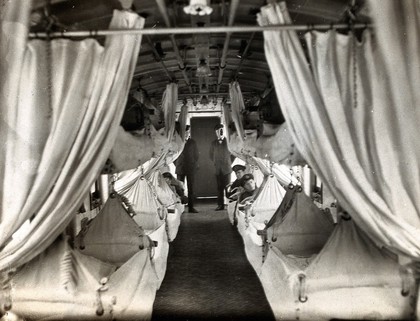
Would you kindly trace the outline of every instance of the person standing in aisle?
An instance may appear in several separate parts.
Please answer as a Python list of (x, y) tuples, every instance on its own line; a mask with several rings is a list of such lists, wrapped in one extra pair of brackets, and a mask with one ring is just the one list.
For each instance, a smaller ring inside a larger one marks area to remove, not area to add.
[(188, 208), (190, 213), (199, 213), (194, 207), (194, 186), (195, 174), (198, 168), (198, 163), (199, 155), (197, 145), (195, 141), (191, 137), (190, 125), (187, 125), (185, 132), (185, 145), (183, 151), (175, 162), (176, 169), (177, 179), (183, 182), (187, 179), (188, 199)]
[(217, 124), (214, 129), (217, 137), (211, 144), (209, 154), (210, 158), (214, 164), (216, 170), (217, 192), (218, 190), (217, 201), (218, 205), (216, 211), (224, 210), (224, 192), (225, 188), (230, 182), (230, 177), (232, 170), (231, 166), (232, 164), (231, 155), (228, 149), (226, 139), (224, 135), (224, 129), (222, 124)]

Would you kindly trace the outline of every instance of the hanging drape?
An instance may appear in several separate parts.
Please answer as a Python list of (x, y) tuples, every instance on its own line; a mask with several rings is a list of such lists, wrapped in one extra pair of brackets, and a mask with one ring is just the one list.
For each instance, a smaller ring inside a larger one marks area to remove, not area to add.
[(179, 135), (175, 130), (175, 121), (178, 92), (178, 85), (171, 82), (167, 87), (163, 95), (162, 102), (162, 108), (164, 112), (165, 126), (157, 131), (152, 124), (148, 129), (145, 128), (138, 131), (127, 132), (120, 126), (117, 136), (109, 158), (113, 166), (113, 171), (118, 172), (133, 169), (153, 158), (166, 154), (168, 164), (173, 162), (181, 153), (184, 146), (184, 135)]
[[(375, 14), (377, 40), (381, 45), (376, 48), (369, 30), (364, 32), (362, 42), (355, 44), (353, 36), (338, 35), (333, 29), (325, 34), (311, 32), (307, 37), (312, 73), (296, 32), (264, 31), (266, 57), (272, 74), (278, 98), (293, 138), (304, 157), (360, 227), (366, 231), (378, 244), (387, 246), (395, 251), (420, 259), (420, 221), (419, 217), (420, 195), (419, 175), (420, 141), (415, 138), (420, 118), (416, 104), (419, 100), (418, 86), (420, 49), (418, 35), (420, 14), (418, 1), (390, 2), (372, 2)], [(264, 6), (258, 18), (260, 25), (291, 23), (285, 3)]]
[(231, 134), (228, 142), (231, 153), (235, 155), (240, 155), (253, 157), (254, 156), (261, 158), (269, 159), (271, 161), (289, 166), (302, 165), (306, 164), (296, 147), (286, 123), (279, 125), (275, 125), (263, 124), (267, 127), (270, 126), (273, 130), (273, 135), (262, 135), (258, 136), (258, 130), (245, 130), (244, 137), (242, 140), (235, 131)]
[(289, 166), (306, 164), (296, 147), (286, 123), (279, 125), (266, 122), (262, 123), (261, 131), (256, 130), (244, 130), (243, 125), (243, 112), (245, 108), (242, 93), (238, 82), (235, 81), (229, 84), (231, 104), (230, 111), (227, 105), (224, 108), (225, 125), (234, 124), (236, 131), (232, 131), (229, 127), (227, 131), (228, 143), (228, 148), (232, 154), (243, 159), (250, 157), (256, 157), (268, 159), (273, 162), (284, 164)]
[[(16, 95), (1, 106), (1, 128), (2, 134), (0, 199), (1, 213), (0, 238), (0, 270), (12, 268), (29, 260), (44, 250), (67, 226), (99, 172), (111, 150), (124, 109), (141, 41), (141, 37), (129, 35), (107, 37), (104, 48), (95, 40), (72, 41), (65, 39), (47, 41), (35, 40), (28, 42), (24, 50), (23, 60), (14, 51), (13, 42), (21, 43), (24, 34), (5, 40), (4, 35), (10, 17), (4, 16), (2, 22), (2, 56), (22, 66), (22, 71), (16, 75), (17, 69), (2, 73), (6, 83), (17, 82), (17, 88), (13, 93), (5, 92), (9, 86), (1, 86), (1, 97)], [(110, 27), (114, 29), (141, 28), (145, 20), (134, 13), (115, 11)], [(26, 222), (27, 228), (18, 238), (11, 237)], [(20, 6), (25, 1), (8, 1), (5, 6)], [(2, 60), (2, 72), (8, 62)]]
[(235, 125), (238, 136), (240, 141), (244, 141), (245, 135), (244, 130), (242, 122), (242, 114), (245, 109), (242, 93), (238, 81), (234, 81), (229, 84), (229, 93), (231, 101), (231, 109), (232, 119)]
[(124, 194), (128, 192), (137, 181), (141, 177), (143, 176), (149, 179), (153, 172), (154, 172), (166, 164), (166, 154), (161, 154), (160, 156), (152, 158), (151, 159), (135, 169), (131, 170), (124, 171), (120, 173), (116, 174), (116, 179), (114, 183), (114, 190), (120, 194)]
[[(188, 115), (188, 106), (185, 104), (183, 104), (181, 108), (180, 113), (178, 117), (178, 121), (180, 125), (180, 135), (184, 143), (185, 141), (185, 131), (187, 123)], [(181, 150), (180, 153), (182, 152)]]
[(259, 167), (259, 168), (265, 176), (270, 175), (274, 175), (279, 182), (285, 187), (286, 187), (290, 184), (296, 185), (300, 183), (297, 178), (293, 174), (290, 168), (283, 164), (271, 163), (270, 161), (256, 157), (252, 157), (252, 163)]
[(162, 101), (162, 109), (164, 113), (165, 129), (165, 133), (168, 141), (171, 141), (175, 132), (175, 128), (176, 110), (178, 99), (178, 85), (175, 83), (171, 83), (167, 85), (166, 89), (163, 94)]
[(182, 151), (184, 144), (182, 137), (175, 132), (173, 136), (169, 142), (165, 134), (165, 128), (157, 130), (150, 124), (150, 136), (145, 129), (131, 133), (126, 131), (120, 126), (118, 130), (118, 134), (111, 152), (109, 158), (113, 166), (111, 171), (118, 172), (135, 168), (151, 159), (165, 154), (168, 158), (168, 163), (173, 162)]

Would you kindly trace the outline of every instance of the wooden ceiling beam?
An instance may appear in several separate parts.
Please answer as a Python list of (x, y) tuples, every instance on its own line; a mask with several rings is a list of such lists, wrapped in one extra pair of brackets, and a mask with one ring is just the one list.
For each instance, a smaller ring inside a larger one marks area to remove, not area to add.
[[(228, 32), (225, 39), (221, 58), (219, 68), (218, 80), (217, 87), (216, 91), (219, 92), (224, 70), (226, 66), (226, 58), (228, 53), (229, 45), (231, 34), (232, 33)], [(239, 4), (239, 0), (232, 0), (231, 3), (229, 12), (228, 27), (230, 27), (233, 25), (237, 9)]]
[[(183, 77), (185, 81), (188, 86), (191, 93), (193, 92), (191, 84), (188, 76), (186, 72), (186, 67), (182, 58), (180, 54), (178, 46), (174, 35), (170, 34), (169, 36), (171, 40), (174, 52), (175, 52), (176, 58), (178, 62), (179, 68), (181, 70)], [(156, 2), (158, 6), (159, 11), (161, 14), (167, 27), (171, 29), (171, 24), (167, 10), (166, 3), (165, 5), (165, 0), (156, 0)]]

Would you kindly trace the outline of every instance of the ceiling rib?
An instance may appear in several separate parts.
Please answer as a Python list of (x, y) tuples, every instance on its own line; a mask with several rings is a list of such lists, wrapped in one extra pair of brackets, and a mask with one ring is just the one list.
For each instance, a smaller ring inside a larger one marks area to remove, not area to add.
[[(193, 90), (188, 76), (186, 72), (186, 68), (182, 58), (180, 54), (178, 46), (174, 35), (170, 34), (169, 36), (171, 40), (173, 48), (174, 51), (178, 62), (179, 68), (181, 71), (184, 79), (192, 94)], [(156, 0), (157, 5), (167, 27), (171, 29), (171, 24), (165, 3), (165, 0)]]
[(244, 50), (241, 57), (238, 68), (236, 70), (232, 78), (233, 80), (238, 78), (237, 77), (240, 70), (241, 70), (243, 61), (246, 59), (249, 49), (255, 35), (255, 32), (253, 32), (250, 37), (248, 41), (247, 45)]
[[(171, 76), (162, 58), (161, 59), (160, 57), (159, 62), (162, 66), (169, 80), (172, 82), (174, 81), (174, 77)], [(156, 58), (160, 56), (156, 49), (155, 48), (152, 41), (150, 37), (146, 35), (147, 36), (145, 36), (150, 46), (152, 51)]]
[[(216, 92), (219, 92), (221, 83), (223, 78), (223, 73), (226, 66), (226, 58), (228, 53), (229, 43), (231, 35), (229, 31), (226, 35), (226, 36), (223, 48), (222, 55), (219, 67), (219, 71)], [(239, 0), (232, 0), (229, 12), (228, 27), (230, 27), (233, 25), (238, 5), (239, 5)]]

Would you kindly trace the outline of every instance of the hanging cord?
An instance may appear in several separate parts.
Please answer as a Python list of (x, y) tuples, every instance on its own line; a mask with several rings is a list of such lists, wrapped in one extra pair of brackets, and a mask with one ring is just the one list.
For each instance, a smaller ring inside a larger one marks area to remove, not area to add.
[(290, 182), (288, 186), (289, 189), (293, 189), (294, 188), (293, 181), (294, 173), (292, 168), (291, 166), (289, 170), (290, 174)]
[(412, 281), (414, 278), (414, 273), (412, 268), (408, 265), (403, 265), (405, 266), (400, 266), (399, 273), (400, 273), (401, 283), (401, 295), (405, 297), (409, 295), (410, 294), (410, 290), (412, 287)]
[(155, 199), (158, 203), (159, 204), (158, 213), (159, 217), (161, 220), (165, 220), (166, 219), (165, 212), (165, 207), (160, 200), (158, 196), (155, 188), (148, 178), (144, 176), (143, 175), (143, 179), (145, 179), (147, 183), (150, 188)]
[(353, 108), (358, 108), (358, 102), (357, 71), (358, 73), (357, 64), (357, 38), (355, 29), (355, 25), (357, 18), (356, 13), (358, 8), (355, 0), (353, 0), (351, 6), (347, 10), (347, 16), (348, 22), (350, 26), (350, 30), (352, 34), (352, 61), (353, 83)]
[(75, 293), (76, 289), (75, 284), (76, 286), (76, 276), (74, 270), (74, 260), (72, 252), (68, 244), (68, 239), (66, 236), (65, 241), (65, 250), (60, 263), (60, 277), (62, 285), (68, 293)]
[(119, 195), (121, 201), (124, 205), (126, 209), (126, 210), (130, 217), (134, 217), (137, 214), (132, 205), (132, 204), (128, 198), (122, 195)]
[(78, 248), (81, 250), (84, 250), (85, 248), (85, 244), (84, 240), (87, 233), (89, 229), (90, 220), (86, 217), (81, 220), (81, 229), (77, 237)]
[(270, 172), (269, 175), (270, 177), (274, 177), (273, 170), (274, 162), (270, 161), (269, 162), (270, 166), (269, 167)]
[(52, 40), (50, 36), (53, 24), (54, 24), (54, 20), (51, 16), (51, 12), (50, 8), (51, 6), (51, 2), (52, 1), (48, 0), (47, 4), (44, 8), (44, 13), (46, 17), (47, 22), (46, 33), (46, 51), (47, 73), (47, 92), (48, 106), (47, 119), (51, 119), (53, 112), (53, 92), (52, 69)]
[(0, 289), (3, 294), (3, 299), (2, 306), (0, 310), (0, 312), (7, 311), (11, 310), (12, 306), (12, 299), (11, 295), (12, 289), (12, 279), (15, 273), (16, 273), (16, 269), (10, 269), (7, 271), (1, 272), (0, 275)]
[(358, 90), (357, 83), (357, 71), (358, 73), (357, 64), (357, 39), (353, 25), (352, 26), (352, 46), (353, 66), (353, 107), (356, 108), (358, 107), (358, 95), (357, 88)]
[(297, 192), (299, 192), (299, 193), (303, 191), (302, 184), (302, 180), (301, 182), (302, 176), (303, 174), (300, 166), (296, 166), (296, 170), (297, 174), (296, 173), (297, 185), (296, 183), (297, 188)]
[(118, 194), (115, 190), (115, 183), (117, 180), (117, 176), (118, 175), (115, 174), (111, 175), (110, 185), (109, 183), (110, 192), (109, 194), (111, 198), (115, 198)]
[(103, 305), (101, 296), (102, 292), (103, 292), (107, 291), (109, 287), (107, 286), (108, 279), (109, 278), (105, 277), (100, 280), (100, 282), (101, 286), (97, 289), (96, 294), (96, 306), (97, 304), (96, 314), (97, 316), (101, 316), (103, 315), (105, 311)]

